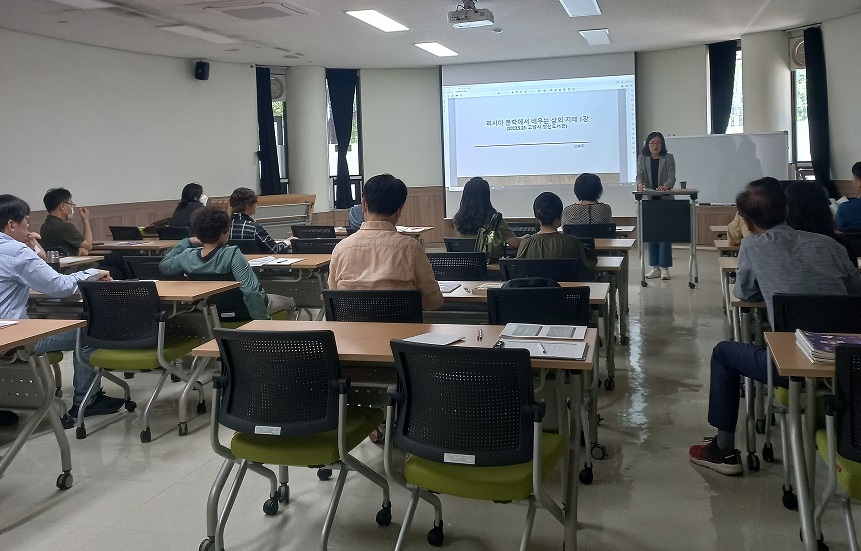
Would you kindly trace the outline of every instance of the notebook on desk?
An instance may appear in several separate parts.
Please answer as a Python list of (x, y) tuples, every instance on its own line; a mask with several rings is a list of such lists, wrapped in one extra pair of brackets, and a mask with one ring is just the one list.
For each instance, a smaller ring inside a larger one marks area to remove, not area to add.
[(573, 360), (585, 360), (587, 355), (588, 345), (586, 342), (571, 342), (563, 341), (523, 340), (504, 338), (500, 338), (497, 344), (498, 347), (511, 348), (522, 348), (528, 350), (531, 357), (536, 358), (568, 359)]
[(524, 324), (518, 323), (508, 323), (504, 328), (500, 334), (503, 337), (509, 337), (523, 339), (527, 338), (571, 340), (581, 340), (585, 338), (586, 332), (586, 326), (554, 325)]
[(460, 287), (460, 284), (455, 282), (438, 282), (440, 289), (442, 293), (449, 293)]

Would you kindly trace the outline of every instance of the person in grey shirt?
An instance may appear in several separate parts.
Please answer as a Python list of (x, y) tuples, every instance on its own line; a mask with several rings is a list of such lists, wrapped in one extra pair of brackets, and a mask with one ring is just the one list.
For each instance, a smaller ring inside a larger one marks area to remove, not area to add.
[[(861, 295), (861, 276), (847, 256), (845, 248), (833, 238), (824, 235), (796, 230), (786, 224), (787, 210), (786, 196), (779, 184), (769, 178), (752, 182), (736, 199), (738, 211), (752, 233), (741, 242), (735, 290), (736, 297), (745, 301), (765, 301), (769, 314), (769, 320), (773, 324), (773, 296), (779, 293), (794, 293), (832, 295)], [(691, 461), (726, 475), (740, 474), (744, 471), (739, 450), (735, 449), (735, 436), (740, 400), (739, 387), (742, 376), (767, 383), (767, 348), (755, 345), (725, 341), (715, 346), (712, 354), (708, 422), (719, 430), (717, 436), (706, 444), (692, 446), (689, 453)], [(787, 386), (787, 381), (774, 373), (776, 385)]]

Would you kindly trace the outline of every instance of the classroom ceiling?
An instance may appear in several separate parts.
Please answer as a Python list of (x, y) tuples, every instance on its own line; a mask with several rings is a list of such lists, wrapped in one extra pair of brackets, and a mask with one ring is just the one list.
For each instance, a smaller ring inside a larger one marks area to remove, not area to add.
[[(185, 58), (279, 66), (314, 64), (328, 67), (395, 68), (634, 51), (651, 51), (739, 38), (743, 34), (772, 30), (787, 30), (861, 12), (861, 0), (597, 0), (603, 15), (569, 18), (559, 0), (476, 0), (477, 7), (493, 11), (495, 26), (456, 30), (447, 22), (447, 12), (456, 8), (460, 0), (106, 0), (115, 7), (100, 9), (78, 9), (50, 0), (0, 0), (0, 28), (126, 51)], [(374, 8), (410, 28), (407, 32), (383, 33), (345, 14), (346, 10)], [(250, 4), (285, 7), (292, 15), (252, 20), (241, 19), (212, 8)], [(165, 32), (158, 27), (188, 25), (236, 39), (239, 43), (217, 44)], [(612, 43), (605, 46), (588, 46), (578, 30), (608, 28)], [(416, 43), (436, 41), (460, 53), (457, 57), (438, 58), (412, 45)]]

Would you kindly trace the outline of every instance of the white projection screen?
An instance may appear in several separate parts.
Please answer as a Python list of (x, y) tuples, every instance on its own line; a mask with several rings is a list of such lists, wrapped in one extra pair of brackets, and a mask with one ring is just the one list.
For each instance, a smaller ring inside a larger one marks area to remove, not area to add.
[(446, 217), (452, 217), (459, 207), (462, 186), (473, 176), (482, 176), (491, 184), (493, 205), (507, 217), (532, 217), (532, 200), (543, 191), (553, 191), (567, 204), (574, 202), (573, 182), (580, 173), (587, 172), (598, 174), (604, 184), (604, 201), (614, 206), (614, 215), (632, 214), (634, 209), (630, 194), (635, 177), (637, 152), (634, 53), (604, 55), (442, 66), (442, 124)]

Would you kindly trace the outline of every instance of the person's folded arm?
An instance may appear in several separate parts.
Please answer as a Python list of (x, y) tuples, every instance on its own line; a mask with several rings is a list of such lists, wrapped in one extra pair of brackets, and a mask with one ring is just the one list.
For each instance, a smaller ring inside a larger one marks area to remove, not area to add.
[(165, 274), (172, 275), (183, 273), (184, 269), (179, 262), (179, 255), (185, 250), (191, 247), (191, 244), (189, 238), (183, 238), (165, 255), (159, 265), (160, 270)]
[(738, 299), (748, 302), (758, 302), (763, 300), (762, 294), (753, 272), (750, 268), (747, 258), (747, 250), (743, 243), (738, 255), (738, 268), (736, 272), (736, 281), (734, 289), (734, 294)]
[(416, 286), (422, 295), (422, 308), (425, 310), (436, 310), (442, 306), (444, 299), (430, 263), (423, 249), (416, 243), (416, 254), (414, 264)]

